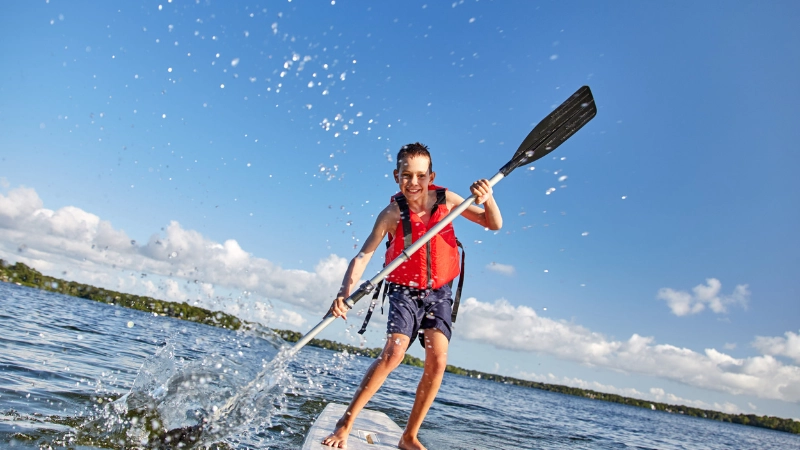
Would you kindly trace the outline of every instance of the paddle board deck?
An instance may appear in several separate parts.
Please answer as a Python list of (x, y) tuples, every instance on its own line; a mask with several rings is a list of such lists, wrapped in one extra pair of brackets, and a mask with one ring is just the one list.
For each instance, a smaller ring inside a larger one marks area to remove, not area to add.
[[(348, 438), (347, 445), (347, 450), (373, 450), (396, 449), (402, 434), (402, 429), (385, 414), (377, 411), (364, 409), (358, 416)], [(332, 448), (321, 444), (322, 440), (329, 436), (335, 427), (336, 423), (346, 410), (346, 405), (333, 403), (329, 403), (318, 417), (308, 432), (302, 450), (328, 450)]]

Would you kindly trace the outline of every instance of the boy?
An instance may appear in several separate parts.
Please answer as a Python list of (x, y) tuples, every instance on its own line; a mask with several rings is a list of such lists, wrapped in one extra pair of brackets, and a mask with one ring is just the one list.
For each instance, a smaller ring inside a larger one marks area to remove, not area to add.
[[(452, 295), (449, 284), (459, 273), (458, 252), (452, 225), (448, 224), (433, 239), (387, 277), (390, 306), (387, 327), (387, 341), (379, 358), (370, 366), (345, 413), (337, 423), (336, 430), (321, 443), (333, 447), (344, 448), (355, 418), (392, 371), (401, 363), (408, 348), (419, 332), (423, 333), (425, 352), (424, 371), (416, 392), (415, 400), (408, 422), (398, 446), (402, 449), (424, 449), (417, 437), (420, 426), (440, 387), (447, 360), (447, 351), (451, 334)], [(380, 213), (370, 234), (358, 254), (350, 263), (343, 280), (341, 289), (331, 306), (330, 313), (346, 320), (347, 307), (344, 301), (356, 286), (373, 254), (388, 233), (390, 244), (386, 254), (386, 263), (390, 262), (409, 245), (447, 215), (451, 209), (465, 200), (458, 195), (433, 184), (436, 173), (432, 171), (432, 161), (427, 146), (415, 143), (404, 146), (397, 155), (397, 168), (393, 174), (400, 191)], [(462, 213), (465, 218), (489, 229), (498, 230), (502, 225), (501, 213), (492, 196), (492, 190), (487, 180), (483, 179), (471, 184), (470, 191), (477, 196), (476, 204), (482, 204), (484, 208), (472, 205)]]

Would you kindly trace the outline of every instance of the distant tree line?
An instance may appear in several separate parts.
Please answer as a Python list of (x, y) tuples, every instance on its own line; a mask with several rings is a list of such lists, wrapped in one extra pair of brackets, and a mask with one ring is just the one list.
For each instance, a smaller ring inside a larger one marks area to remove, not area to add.
[[(46, 276), (22, 263), (10, 264), (0, 258), (0, 281), (8, 282), (138, 310), (238, 331), (243, 324), (240, 320), (233, 316), (220, 312), (215, 312), (183, 303), (169, 302), (148, 297), (127, 294)], [(637, 399), (572, 387), (537, 382), (461, 368), (448, 364), (446, 371), (453, 374), (489, 381), (537, 389), (666, 412), (800, 434), (800, 422), (790, 419), (749, 414), (732, 414), (680, 405), (674, 405)], [(324, 339), (312, 339), (308, 345), (325, 349), (373, 358), (377, 358), (381, 354), (382, 348), (361, 348)], [(274, 329), (285, 341), (295, 343), (304, 335), (295, 331)], [(423, 367), (424, 362), (418, 358), (406, 354), (402, 363), (410, 366)]]
[[(307, 345), (334, 351), (339, 352), (345, 352), (360, 356), (364, 356), (375, 359), (381, 354), (383, 348), (362, 348), (325, 339), (312, 339)], [(293, 343), (297, 342), (304, 335), (296, 331), (288, 330), (273, 329), (282, 339), (288, 342)], [(424, 361), (411, 355), (405, 354), (402, 364), (418, 367), (424, 367)]]
[(205, 309), (190, 305), (185, 302), (179, 303), (165, 301), (143, 296), (132, 295), (56, 278), (44, 275), (21, 262), (11, 265), (0, 258), (0, 280), (21, 285), (100, 302), (112, 305), (116, 305), (160, 315), (234, 330), (238, 330), (243, 325), (239, 319), (231, 315), (220, 312), (213, 312)]

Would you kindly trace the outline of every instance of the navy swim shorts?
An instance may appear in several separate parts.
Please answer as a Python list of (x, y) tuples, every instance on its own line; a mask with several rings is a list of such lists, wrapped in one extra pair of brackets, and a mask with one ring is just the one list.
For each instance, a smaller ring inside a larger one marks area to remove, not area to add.
[[(450, 341), (452, 330), (451, 318), (453, 300), (450, 286), (446, 285), (434, 290), (422, 290), (388, 282), (388, 295), (390, 303), (387, 325), (387, 334), (397, 333), (406, 335), (413, 341), (420, 331), (426, 329), (439, 329)], [(422, 338), (420, 334), (420, 341), (422, 344)]]

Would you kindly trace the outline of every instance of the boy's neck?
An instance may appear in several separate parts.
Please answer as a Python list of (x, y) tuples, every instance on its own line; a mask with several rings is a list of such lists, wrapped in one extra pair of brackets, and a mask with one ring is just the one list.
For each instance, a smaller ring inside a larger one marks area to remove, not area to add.
[(411, 201), (406, 198), (409, 208), (412, 211), (418, 215), (423, 215), (431, 210), (431, 192), (430, 187), (425, 191), (425, 195), (420, 197), (417, 201)]

